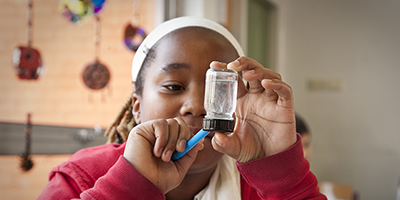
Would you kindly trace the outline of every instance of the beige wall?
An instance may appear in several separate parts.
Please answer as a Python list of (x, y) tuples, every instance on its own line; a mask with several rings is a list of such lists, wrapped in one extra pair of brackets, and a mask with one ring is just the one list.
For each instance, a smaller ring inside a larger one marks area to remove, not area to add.
[(0, 156), (0, 175), (1, 179), (0, 184), (0, 199), (15, 200), (21, 200), (36, 199), (47, 184), (48, 182), (48, 176), (51, 169), (65, 161), (67, 161), (70, 155), (33, 155), (32, 158), (34, 165), (32, 169), (26, 172), (22, 171), (19, 165), (21, 160), (19, 156)]
[[(359, 193), (362, 200), (395, 199), (400, 171), (400, 92), (399, 88), (400, 84), (400, 1), (382, 0), (317, 0), (274, 0), (278, 9), (278, 62), (278, 67), (284, 78), (294, 89), (296, 110), (305, 117), (309, 124), (313, 135), (312, 145), (314, 154), (311, 161), (311, 167), (320, 181), (332, 181), (352, 184)], [(308, 85), (309, 79), (328, 80), (339, 80), (343, 85), (340, 90), (309, 90)]]
[[(81, 78), (83, 68), (87, 64), (94, 61), (95, 54), (94, 43), (94, 20), (93, 16), (86, 23), (81, 26), (76, 25), (66, 20), (59, 12), (57, 0), (34, 0), (33, 23), (33, 46), (40, 50), (46, 70), (45, 76), (36, 81), (24, 81), (18, 79), (12, 65), (11, 59), (13, 50), (18, 46), (27, 44), (27, 0), (1, 0), (0, 6), (0, 122), (8, 122), (25, 123), (27, 113), (31, 111), (33, 123), (38, 124), (64, 126), (92, 127), (97, 124), (105, 128), (112, 121), (131, 91), (130, 65), (134, 54), (123, 45), (124, 26), (132, 19), (133, 1), (115, 0), (107, 1), (103, 9), (100, 13), (101, 21), (101, 38), (100, 61), (107, 65), (111, 74), (111, 80), (108, 87), (101, 91), (93, 91), (85, 87)], [(141, 1), (140, 16), (141, 23), (149, 33), (155, 26), (155, 1)]]

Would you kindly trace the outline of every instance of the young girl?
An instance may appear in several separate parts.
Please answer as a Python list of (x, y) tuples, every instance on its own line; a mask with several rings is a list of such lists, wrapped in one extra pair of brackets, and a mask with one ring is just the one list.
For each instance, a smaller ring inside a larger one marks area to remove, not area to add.
[[(236, 40), (227, 30), (218, 24), (205, 19), (190, 17), (183, 17), (166, 22), (159, 26), (145, 39), (135, 55), (132, 66), (132, 73), (135, 91), (132, 97), (132, 114), (137, 125), (130, 132), (126, 142), (122, 144), (110, 144), (82, 150), (73, 155), (68, 161), (53, 169), (49, 177), (50, 181), (38, 199), (169, 199), (173, 200), (192, 199), (326, 199), (318, 190), (316, 177), (309, 171), (309, 165), (303, 155), (300, 136), (296, 134), (292, 92), (290, 86), (283, 82), (280, 75), (265, 68), (255, 61), (243, 56), (243, 52)], [(202, 128), (203, 118), (206, 114), (203, 104), (205, 85), (205, 72), (210, 68), (227, 68), (242, 72), (243, 79), (249, 84), (248, 90), (243, 81), (239, 80), (237, 108), (235, 114), (235, 129), (233, 133), (212, 132), (178, 161), (170, 161), (174, 151), (182, 152), (190, 138)]]

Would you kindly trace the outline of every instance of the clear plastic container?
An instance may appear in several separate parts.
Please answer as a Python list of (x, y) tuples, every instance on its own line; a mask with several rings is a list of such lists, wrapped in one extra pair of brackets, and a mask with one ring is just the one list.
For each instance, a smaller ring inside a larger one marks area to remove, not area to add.
[(234, 126), (234, 119), (232, 115), (235, 111), (236, 107), (237, 96), (238, 78), (238, 74), (235, 70), (214, 68), (208, 70), (206, 76), (206, 80), (205, 97), (204, 106), (207, 113), (204, 119), (203, 124), (203, 130), (210, 131), (233, 132)]

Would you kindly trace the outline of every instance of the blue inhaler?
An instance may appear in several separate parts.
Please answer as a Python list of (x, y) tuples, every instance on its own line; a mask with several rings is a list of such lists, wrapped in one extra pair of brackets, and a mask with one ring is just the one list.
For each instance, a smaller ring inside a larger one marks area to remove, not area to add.
[(201, 130), (189, 140), (184, 151), (182, 152), (175, 152), (172, 157), (173, 161), (180, 159), (182, 157), (211, 131), (226, 132), (233, 132), (235, 124), (233, 116), (232, 116), (236, 108), (238, 81), (238, 74), (235, 70), (226, 69), (212, 68), (207, 71), (206, 76), (205, 96), (204, 105), (207, 114), (203, 120), (203, 129)]

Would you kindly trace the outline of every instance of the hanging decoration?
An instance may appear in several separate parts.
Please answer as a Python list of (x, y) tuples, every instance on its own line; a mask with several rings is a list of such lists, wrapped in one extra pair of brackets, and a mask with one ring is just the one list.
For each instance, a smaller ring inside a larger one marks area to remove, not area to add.
[(87, 87), (94, 90), (98, 90), (103, 88), (109, 83), (110, 79), (110, 73), (108, 69), (105, 65), (101, 63), (99, 59), (100, 49), (100, 18), (98, 14), (95, 14), (96, 19), (95, 24), (95, 35), (94, 39), (95, 43), (95, 60), (94, 62), (87, 65), (84, 69), (82, 75), (83, 81)]
[(139, 25), (140, 19), (139, 11), (140, 7), (140, 0), (135, 0), (133, 4), (133, 17), (131, 21), (126, 25), (124, 33), (124, 43), (128, 49), (132, 50), (132, 51), (136, 52), (139, 46), (143, 41), (147, 35), (142, 27)]
[(90, 17), (94, 14), (96, 14), (103, 8), (105, 1), (106, 0), (61, 0), (59, 3), (59, 9), (63, 16), (69, 21), (75, 24), (81, 25), (88, 21), (89, 17)]
[(96, 90), (104, 88), (109, 82), (110, 80), (110, 73), (107, 67), (103, 64), (97, 60), (93, 63), (90, 63), (90, 64), (86, 66), (82, 74), (83, 80), (86, 86), (91, 89)]
[(31, 115), (29, 112), (27, 115), (27, 121), (25, 131), (25, 151), (21, 156), (21, 167), (23, 171), (28, 171), (32, 168), (34, 164), (30, 156), (31, 142), (31, 126), (32, 128), (31, 119)]
[(94, 13), (97, 13), (102, 9), (105, 2), (105, 0), (91, 0), (93, 7)]
[(19, 46), (13, 51), (12, 60), (13, 65), (19, 78), (29, 80), (35, 80), (39, 78), (43, 73), (43, 66), (41, 57), (40, 52), (36, 49), (32, 47), (32, 10), (33, 6), (32, 4), (32, 0), (28, 0), (28, 42), (27, 46)]
[(59, 9), (64, 17), (69, 21), (75, 24), (79, 24), (80, 25), (87, 21), (89, 17), (93, 14), (93, 8), (91, 3), (90, 0), (61, 0), (59, 3)]

